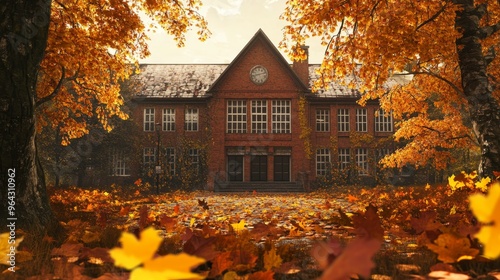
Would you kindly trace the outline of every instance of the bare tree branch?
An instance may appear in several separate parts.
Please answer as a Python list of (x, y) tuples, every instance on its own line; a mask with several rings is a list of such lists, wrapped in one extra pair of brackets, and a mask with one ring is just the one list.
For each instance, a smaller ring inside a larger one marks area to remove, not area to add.
[(62, 66), (61, 73), (61, 77), (58, 82), (58, 83), (52, 92), (48, 95), (44, 97), (37, 100), (35, 104), (36, 108), (37, 107), (41, 105), (46, 102), (50, 101), (51, 99), (55, 97), (55, 96), (59, 91), (65, 79), (65, 73), (66, 71), (64, 66)]
[(447, 6), (446, 3), (445, 5), (441, 7), (442, 8), (431, 17), (419, 25), (417, 26), (416, 31), (417, 31), (422, 27), (427, 24), (433, 21), (443, 13)]
[(404, 73), (397, 73), (392, 75), (396, 75), (400, 76), (405, 75), (423, 75), (421, 74), (429, 75), (438, 79), (446, 83), (451, 87), (459, 94), (463, 96), (464, 94), (462, 90), (461, 90), (454, 84), (450, 81), (443, 77), (438, 74), (428, 70), (429, 71), (415, 71)]

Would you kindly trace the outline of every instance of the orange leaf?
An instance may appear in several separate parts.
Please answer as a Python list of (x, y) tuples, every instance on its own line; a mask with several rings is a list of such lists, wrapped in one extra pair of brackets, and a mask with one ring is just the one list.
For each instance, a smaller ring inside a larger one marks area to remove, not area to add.
[(348, 201), (351, 203), (353, 203), (358, 200), (358, 198), (350, 194), (348, 196)]
[(359, 238), (351, 241), (343, 251), (327, 269), (323, 273), (320, 280), (339, 280), (350, 279), (351, 274), (358, 274), (366, 278), (368, 278), (372, 269), (375, 265), (372, 258), (379, 249), (381, 245), (381, 241), (373, 238), (365, 238), (359, 239)]

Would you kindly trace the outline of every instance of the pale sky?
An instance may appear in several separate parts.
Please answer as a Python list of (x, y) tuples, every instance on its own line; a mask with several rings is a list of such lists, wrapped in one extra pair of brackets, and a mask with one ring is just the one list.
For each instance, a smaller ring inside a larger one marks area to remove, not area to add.
[[(140, 61), (142, 63), (174, 64), (191, 63), (230, 63), (258, 30), (260, 27), (277, 48), (283, 36), (282, 29), (286, 23), (278, 18), (284, 10), (286, 0), (203, 0), (202, 15), (207, 19), (209, 28), (212, 33), (211, 37), (204, 42), (199, 42), (194, 31), (188, 32), (186, 43), (183, 48), (178, 48), (172, 37), (160, 30), (149, 34), (151, 40), (149, 44), (151, 55), (147, 58)], [(318, 39), (306, 42), (309, 46), (310, 63), (320, 63), (324, 53), (324, 47), (320, 47)], [(284, 57), (289, 61), (289, 57)], [(285, 54), (280, 50), (283, 56)]]

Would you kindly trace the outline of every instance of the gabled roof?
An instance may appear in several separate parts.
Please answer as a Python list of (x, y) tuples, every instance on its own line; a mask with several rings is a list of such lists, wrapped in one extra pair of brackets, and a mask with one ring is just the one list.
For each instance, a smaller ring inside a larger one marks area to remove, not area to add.
[(217, 84), (224, 80), (225, 76), (230, 72), (234, 65), (236, 65), (244, 55), (246, 55), (248, 52), (257, 41), (262, 40), (267, 48), (272, 52), (277, 61), (283, 65), (286, 70), (298, 87), (302, 89), (302, 91), (306, 92), (310, 91), (309, 90), (308, 86), (303, 83), (286, 60), (263, 31), (261, 28), (255, 34), (229, 65), (215, 82), (211, 86), (208, 91), (210, 92), (217, 87)]

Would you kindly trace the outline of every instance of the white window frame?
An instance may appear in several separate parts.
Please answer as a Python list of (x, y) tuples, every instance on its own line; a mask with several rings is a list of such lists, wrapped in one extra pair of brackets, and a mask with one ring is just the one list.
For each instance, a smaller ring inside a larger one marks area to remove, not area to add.
[(340, 108), (337, 113), (338, 127), (338, 132), (349, 132), (350, 130), (350, 122), (349, 109), (347, 108)]
[(143, 127), (144, 131), (150, 132), (154, 132), (155, 130), (155, 108), (144, 108), (143, 121)]
[(170, 175), (175, 175), (176, 169), (175, 171), (176, 165), (176, 157), (175, 148), (173, 147), (169, 147), (165, 148), (165, 155), (166, 161), (165, 161), (168, 167), (168, 169), (170, 173)]
[(324, 176), (327, 174), (329, 167), (331, 163), (331, 156), (330, 149), (326, 148), (320, 148), (316, 150), (316, 175), (319, 176)]
[(189, 151), (188, 151), (191, 163), (191, 167), (192, 165), (197, 175), (199, 172), (200, 166), (199, 149), (194, 148), (190, 148)]
[(364, 175), (369, 175), (368, 153), (368, 149), (366, 148), (360, 148), (356, 149), (356, 162), (358, 169), (358, 174), (361, 175), (366, 176)]
[(198, 108), (189, 108), (185, 109), (185, 131), (198, 131), (199, 127), (199, 122), (198, 124), (199, 118), (199, 113)]
[(156, 152), (157, 154), (156, 148), (148, 147), (144, 147), (143, 150), (143, 163), (145, 167), (151, 167), (156, 165)]
[(329, 109), (319, 108), (320, 109), (316, 109), (316, 131), (321, 132), (329, 132), (330, 130), (330, 111)]
[(380, 109), (375, 112), (375, 131), (378, 132), (392, 132), (393, 130), (393, 121), (392, 112), (391, 110), (388, 114), (382, 109)]
[(291, 133), (291, 104), (290, 100), (272, 100), (272, 133)]
[(110, 163), (110, 175), (113, 176), (130, 176), (130, 171), (127, 162), (128, 162), (128, 158), (123, 150), (113, 149), (111, 150)]
[(251, 132), (254, 133), (267, 133), (267, 100), (252, 100), (251, 109), (251, 118), (252, 124), (251, 122), (252, 127)]
[(166, 108), (164, 109), (163, 110), (163, 120), (162, 125), (163, 131), (175, 131), (176, 127), (175, 126), (175, 108)]
[(338, 151), (338, 155), (339, 169), (342, 170), (349, 169), (351, 157), (350, 154), (350, 149), (348, 148), (339, 148)]
[(356, 131), (361, 132), (367, 132), (367, 109), (365, 108), (359, 108), (357, 109), (356, 110)]
[(227, 100), (227, 128), (226, 133), (247, 133), (247, 104), (246, 100)]

